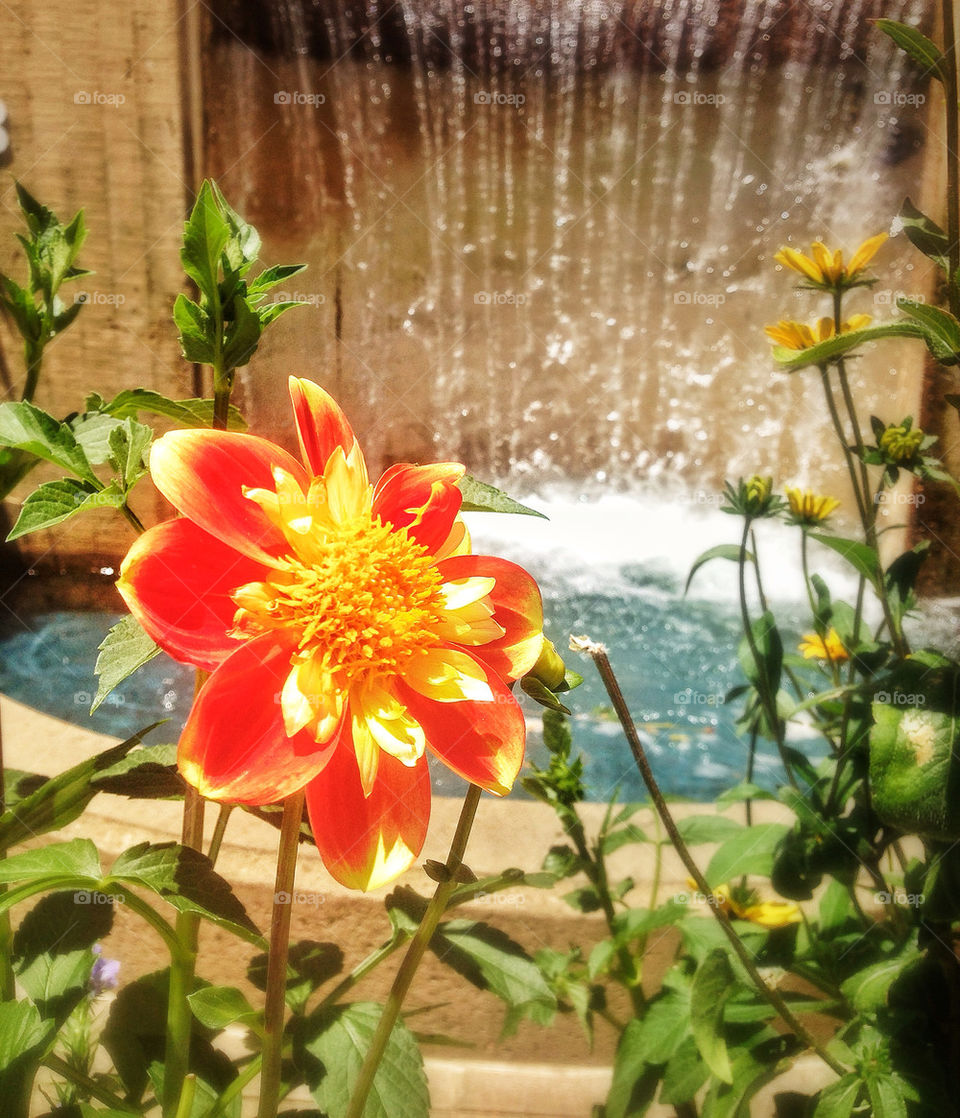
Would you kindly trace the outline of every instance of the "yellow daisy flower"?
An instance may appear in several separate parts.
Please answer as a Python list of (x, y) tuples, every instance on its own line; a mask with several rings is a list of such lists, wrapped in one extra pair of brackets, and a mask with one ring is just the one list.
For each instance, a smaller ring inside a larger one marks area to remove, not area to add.
[[(811, 325), (789, 320), (782, 320), (773, 325), (765, 327), (765, 333), (776, 343), (789, 349), (803, 350), (833, 338), (836, 332), (833, 318), (823, 317)], [(864, 314), (855, 314), (841, 324), (840, 333), (849, 333), (865, 328), (872, 320), (872, 316)]]
[(798, 488), (786, 486), (784, 491), (787, 497), (792, 518), (795, 523), (811, 527), (819, 525), (829, 517), (840, 504), (839, 500), (828, 496), (819, 495), (808, 489), (802, 491)]
[[(755, 891), (737, 889), (735, 893), (726, 883), (717, 887), (708, 898), (708, 902), (725, 912), (728, 917), (743, 919), (769, 929), (784, 927), (802, 920), (801, 912), (797, 904), (781, 901), (761, 901)], [(687, 878), (688, 887), (694, 891), (697, 887), (693, 879)]]
[(844, 263), (842, 249), (830, 250), (821, 242), (817, 241), (812, 244), (810, 257), (786, 245), (773, 256), (777, 262), (801, 274), (814, 286), (829, 289), (844, 288), (855, 284), (859, 275), (888, 238), (888, 234), (880, 233), (866, 240), (857, 248), (848, 264)]
[(835, 629), (831, 627), (824, 639), (817, 632), (804, 634), (798, 648), (805, 659), (814, 659), (829, 660), (833, 662), (848, 660), (849, 654)]

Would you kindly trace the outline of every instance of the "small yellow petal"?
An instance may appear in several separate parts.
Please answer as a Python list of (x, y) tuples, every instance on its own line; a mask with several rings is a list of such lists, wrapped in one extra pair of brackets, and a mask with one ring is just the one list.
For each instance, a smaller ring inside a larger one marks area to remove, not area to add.
[(847, 270), (848, 276), (853, 276), (865, 267), (888, 238), (888, 233), (880, 233), (864, 241), (854, 253)]
[(469, 654), (452, 649), (436, 648), (428, 651), (411, 662), (404, 674), (405, 681), (418, 693), (437, 702), (457, 702), (465, 700), (483, 702), (493, 701), (493, 695), (482, 668)]
[(822, 278), (820, 271), (814, 263), (802, 253), (785, 246), (773, 257), (777, 262), (807, 277), (816, 282), (820, 282)]

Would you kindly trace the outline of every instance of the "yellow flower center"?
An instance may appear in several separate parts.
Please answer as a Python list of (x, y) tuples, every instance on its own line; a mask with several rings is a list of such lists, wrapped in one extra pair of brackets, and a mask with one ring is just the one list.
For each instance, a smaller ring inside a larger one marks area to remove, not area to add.
[(313, 660), (316, 668), (337, 677), (343, 685), (402, 673), (412, 658), (442, 643), (437, 633), (444, 601), (440, 592), (442, 579), (428, 550), (411, 539), (405, 530), (382, 524), (378, 518), (362, 517), (322, 533), (322, 541), (313, 534), (307, 549), (309, 557), (294, 555), (280, 561), (267, 580), (242, 586), (231, 595), (238, 608), (235, 618), (235, 635), (245, 639), (272, 628), (297, 632), (301, 654)]

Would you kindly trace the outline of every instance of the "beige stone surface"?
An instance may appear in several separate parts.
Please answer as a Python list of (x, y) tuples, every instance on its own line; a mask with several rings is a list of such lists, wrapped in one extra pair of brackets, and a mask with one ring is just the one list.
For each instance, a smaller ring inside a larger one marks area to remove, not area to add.
[[(84, 396), (94, 389), (106, 397), (137, 385), (192, 396), (192, 368), (181, 360), (170, 315), (174, 296), (183, 283), (178, 250), (186, 201), (180, 67), (181, 5), (174, 0), (122, 5), (104, 0), (76, 0), (66, 5), (39, 0), (13, 0), (3, 8), (0, 38), (0, 95), (8, 109), (12, 158), (0, 177), (0, 269), (25, 282), (25, 262), (13, 234), (23, 230), (12, 180), (17, 179), (65, 221), (83, 206), (89, 233), (78, 262), (96, 274), (64, 286), (64, 299), (85, 291), (89, 299), (73, 325), (49, 346), (36, 402), (60, 416), (82, 408)], [(31, 535), (26, 550), (31, 557), (66, 561), (72, 553), (121, 556), (130, 543), (129, 529), (107, 510), (76, 519), (60, 531)], [(18, 399), (24, 370), (19, 340), (0, 318), (0, 346), (11, 377), (0, 393)], [(157, 520), (159, 501), (145, 485), (133, 501), (143, 520)]]

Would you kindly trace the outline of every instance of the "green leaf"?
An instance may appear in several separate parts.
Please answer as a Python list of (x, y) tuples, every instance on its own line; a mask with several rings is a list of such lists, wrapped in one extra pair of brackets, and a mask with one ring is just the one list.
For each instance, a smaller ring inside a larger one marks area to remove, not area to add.
[(784, 823), (759, 823), (743, 830), (724, 842), (714, 854), (709, 864), (705, 875), (711, 888), (727, 883), (738, 877), (751, 874), (768, 877), (772, 871), (774, 854), (778, 844), (789, 829)]
[(5, 403), (0, 406), (0, 444), (30, 453), (59, 466), (98, 487), (100, 483), (69, 425), (58, 421), (52, 416), (27, 401), (16, 403)]
[(125, 679), (160, 653), (160, 649), (144, 631), (137, 620), (132, 615), (124, 618), (111, 628), (99, 647), (99, 653), (94, 672), (99, 677), (98, 688), (91, 707), (92, 714), (109, 694)]
[(841, 991), (858, 1013), (866, 1014), (873, 1013), (886, 1005), (890, 988), (906, 967), (910, 965), (920, 957), (919, 952), (912, 945), (895, 957), (866, 967), (858, 971), (841, 984)]
[(687, 845), (722, 842), (743, 830), (743, 824), (726, 816), (709, 813), (692, 815), (677, 821), (677, 827)]
[(443, 963), (451, 967), (481, 989), (488, 989), (503, 1000), (509, 1007), (537, 1016), (541, 1011), (550, 1014), (556, 1009), (556, 999), (538, 967), (522, 947), (503, 932), (484, 923), (465, 920), (450, 920), (440, 925), (430, 944), (431, 949)]
[(866, 343), (888, 337), (924, 337), (923, 331), (918, 324), (911, 322), (895, 322), (854, 331), (844, 332), (814, 346), (800, 351), (780, 346), (773, 347), (773, 358), (788, 371), (794, 371), (812, 365), (824, 365), (836, 358)]
[(811, 537), (840, 555), (845, 559), (874, 586), (877, 586), (880, 573), (879, 559), (876, 550), (863, 543), (841, 537), (835, 537), (811, 532)]
[(119, 855), (105, 881), (111, 883), (141, 885), (157, 893), (180, 911), (194, 912), (231, 931), (248, 941), (260, 945), (262, 938), (228, 882), (215, 871), (209, 859), (198, 851), (170, 842), (156, 844), (146, 843), (138, 844)]
[(474, 478), (470, 475), (464, 475), (457, 484), (463, 498), (462, 511), (476, 511), (519, 514), (548, 519), (545, 515), (514, 500), (498, 489)]
[(676, 1105), (691, 1101), (709, 1076), (710, 1070), (704, 1062), (693, 1038), (687, 1038), (669, 1060), (663, 1074), (663, 1080), (659, 1098), (661, 1103)]
[(261, 1018), (261, 1012), (254, 1008), (238, 988), (224, 986), (208, 986), (189, 994), (187, 999), (194, 1015), (201, 1024), (218, 1031), (237, 1022), (250, 1024)]
[(306, 269), (307, 265), (277, 265), (265, 269), (247, 285), (247, 298), (249, 303), (254, 303), (263, 298), (269, 290), (289, 280)]
[(202, 185), (188, 220), (185, 225), (181, 260), (185, 271), (210, 302), (218, 300), (218, 288), (221, 254), (226, 246), (230, 235), (230, 227), (220, 212), (209, 183), (205, 181)]
[(568, 716), (572, 713), (549, 688), (537, 678), (532, 676), (523, 676), (520, 681), (520, 686), (524, 693), (546, 708)]
[(124, 494), (112, 484), (103, 489), (95, 488), (88, 483), (76, 479), (67, 478), (42, 484), (26, 498), (21, 506), (17, 521), (7, 537), (8, 542), (35, 531), (51, 527), (85, 511), (103, 508), (118, 509), (124, 504)]
[[(684, 596), (687, 593), (694, 577), (698, 570), (707, 563), (718, 558), (740, 563), (741, 551), (739, 545), (723, 544), (711, 548), (704, 552), (696, 559), (691, 568), (684, 589)], [(754, 554), (746, 550), (743, 557), (745, 562), (755, 562)]]
[(938, 265), (945, 274), (949, 274), (949, 240), (947, 234), (934, 222), (915, 207), (907, 197), (902, 204), (899, 216), (906, 236), (915, 247)]
[(95, 410), (85, 412), (69, 421), (75, 437), (91, 464), (98, 465), (108, 462), (110, 454), (110, 434), (121, 422), (120, 418)]
[(720, 950), (710, 953), (697, 970), (692, 983), (690, 1003), (692, 1032), (698, 1050), (713, 1074), (726, 1083), (732, 1083), (732, 1073), (730, 1060), (723, 1034), (723, 1021), (724, 1003), (734, 987), (735, 978), (725, 952)]
[(243, 275), (257, 258), (261, 248), (261, 239), (255, 227), (248, 223), (230, 206), (217, 183), (212, 181), (211, 186), (217, 204), (229, 227), (230, 236), (225, 254), (229, 268)]
[(0, 883), (23, 882), (35, 880), (50, 876), (76, 876), (97, 880), (101, 875), (100, 859), (96, 847), (91, 840), (78, 838), (67, 842), (53, 844), (13, 855), (0, 862)]
[[(381, 1015), (382, 1007), (372, 1003), (360, 1002), (326, 1008), (295, 1027), (294, 1057), (318, 1106), (328, 1118), (344, 1118), (352, 1092)], [(421, 1054), (415, 1039), (401, 1020), (393, 1027), (375, 1076), (363, 1118), (429, 1118), (429, 1095)]]
[(899, 1077), (878, 1074), (865, 1077), (872, 1111), (872, 1118), (907, 1118), (908, 1114), (906, 1102)]
[(850, 1118), (864, 1082), (858, 1074), (849, 1074), (831, 1084), (821, 1092), (812, 1118)]
[(111, 464), (119, 476), (122, 489), (128, 490), (147, 472), (147, 459), (153, 435), (153, 429), (128, 417), (109, 433), (110, 458)]
[[(301, 1012), (309, 997), (324, 983), (343, 970), (343, 953), (340, 947), (335, 943), (304, 940), (293, 943), (289, 948), (285, 997), (288, 1005), (297, 1013)], [(266, 991), (269, 956), (263, 953), (253, 957), (248, 965), (247, 978), (258, 989)]]
[(97, 790), (138, 799), (168, 798), (182, 796), (186, 786), (177, 769), (176, 761), (178, 749), (177, 744), (159, 744), (134, 750), (119, 761), (94, 777), (91, 782)]
[(125, 741), (81, 762), (46, 782), (7, 810), (0, 818), (0, 851), (42, 834), (62, 828), (79, 816), (98, 790), (93, 784), (93, 778), (123, 758), (158, 722)]
[(893, 42), (919, 64), (925, 74), (929, 74), (942, 82), (945, 81), (946, 67), (944, 58), (940, 50), (934, 43), (915, 27), (897, 21), (886, 19), (878, 19), (874, 22), (878, 28), (891, 38)]
[(196, 303), (180, 293), (175, 300), (173, 311), (174, 322), (179, 332), (179, 339), (182, 355), (187, 361), (205, 364), (212, 364), (215, 357), (215, 346), (213, 338), (214, 323), (209, 314)]
[(870, 783), (874, 810), (881, 819), (907, 832), (934, 838), (951, 839), (960, 837), (960, 760), (956, 755), (959, 680), (957, 669), (930, 670), (906, 661), (897, 676), (890, 678), (876, 694), (872, 709), (874, 724), (870, 731)]
[[(123, 391), (108, 402), (100, 402), (100, 410), (118, 418), (136, 417), (142, 412), (163, 416), (171, 419), (181, 428), (208, 428), (212, 425), (215, 402), (211, 399), (198, 399), (194, 398), (175, 400), (153, 391), (138, 388)], [(238, 409), (231, 405), (227, 429), (244, 431), (247, 425)]]
[(30, 1090), (38, 1061), (52, 1039), (55, 1029), (53, 1025), (42, 1020), (37, 1007), (27, 1000), (0, 1002), (0, 1097), (12, 1115), (28, 1114)]
[(920, 325), (924, 339), (930, 352), (937, 361), (947, 367), (960, 363), (960, 323), (949, 311), (933, 305), (914, 301), (901, 297), (896, 301), (899, 309)]
[(247, 305), (243, 299), (239, 298), (233, 304), (235, 317), (226, 333), (226, 337), (222, 355), (223, 369), (228, 370), (245, 366), (256, 351), (263, 329), (259, 315)]
[(628, 1022), (620, 1037), (615, 1058), (612, 1082), (604, 1110), (604, 1118), (639, 1118), (646, 1112), (656, 1092), (660, 1077), (660, 1069), (648, 1062), (643, 1030), (649, 1015), (643, 1020), (634, 1018)]

